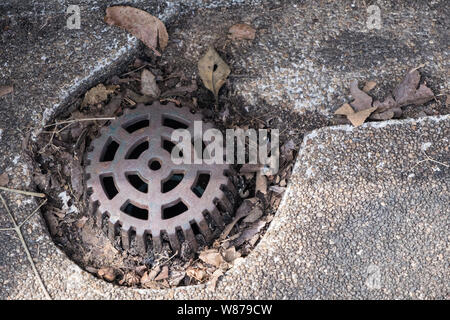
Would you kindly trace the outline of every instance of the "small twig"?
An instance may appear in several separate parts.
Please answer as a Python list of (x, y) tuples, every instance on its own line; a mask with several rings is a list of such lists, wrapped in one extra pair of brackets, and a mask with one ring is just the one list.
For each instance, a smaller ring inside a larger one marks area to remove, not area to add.
[(409, 169), (410, 170), (414, 169), (417, 166), (421, 163), (429, 161), (442, 165), (448, 168), (449, 166), (448, 164), (435, 160), (430, 157), (423, 151), (422, 151), (424, 154), (426, 158), (426, 159), (421, 160), (417, 162), (414, 166)]
[(49, 199), (45, 199), (29, 216), (23, 221), (19, 224), (19, 228), (20, 228), (30, 219), (36, 214), (39, 210), (48, 200)]
[(0, 187), (0, 190), (16, 193), (26, 195), (42, 198), (44, 198), (47, 196), (43, 193), (39, 193), (14, 189), (4, 187)]
[(68, 120), (57, 122), (44, 126), (44, 128), (52, 127), (53, 126), (57, 126), (63, 124), (69, 124), (77, 122), (88, 121), (95, 121), (110, 120), (114, 120), (117, 118), (115, 117), (101, 117), (97, 118), (85, 118)]
[(24, 239), (23, 234), (20, 228), (20, 225), (18, 225), (8, 206), (7, 206), (6, 202), (4, 198), (0, 192), (0, 199), (12, 222), (14, 227), (12, 229), (16, 232), (23, 247), (33, 270), (38, 281), (46, 297), (46, 298), (51, 300), (51, 297), (45, 286), (43, 281), (40, 275), (32, 258), (31, 254), (27, 245)]

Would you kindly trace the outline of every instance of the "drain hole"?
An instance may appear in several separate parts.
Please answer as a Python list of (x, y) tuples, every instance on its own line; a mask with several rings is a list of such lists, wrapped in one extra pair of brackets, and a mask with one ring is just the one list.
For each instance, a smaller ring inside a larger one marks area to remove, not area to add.
[(121, 211), (135, 218), (143, 220), (147, 220), (148, 218), (148, 211), (149, 210), (140, 208), (127, 201), (123, 206), (122, 205)]
[(195, 235), (201, 235), (201, 234), (198, 224), (194, 221), (190, 221), (190, 225), (192, 230), (194, 234)]
[(154, 171), (159, 170), (161, 168), (161, 164), (159, 160), (151, 160), (149, 163), (149, 168)]
[[(167, 140), (163, 140), (162, 144), (162, 148), (167, 151), (171, 154), (173, 149), (176, 145), (171, 141)], [(179, 157), (181, 158), (183, 157), (183, 153), (180, 149), (179, 153)]]
[(131, 185), (139, 191), (145, 193), (149, 192), (148, 191), (148, 184), (141, 179), (138, 174), (129, 174), (131, 175), (127, 175), (127, 179)]
[(173, 174), (173, 175), (169, 177), (169, 179), (162, 183), (162, 193), (165, 193), (170, 191), (176, 187), (182, 180), (184, 176), (184, 174)]
[(101, 179), (101, 183), (104, 191), (109, 200), (113, 199), (118, 193), (118, 191), (115, 185), (114, 180), (112, 176), (106, 176), (99, 179)]
[(163, 126), (169, 127), (175, 129), (187, 129), (188, 127), (189, 126), (179, 121), (175, 120), (171, 118), (166, 118), (166, 116), (163, 120)]
[(162, 213), (162, 219), (164, 220), (172, 218), (177, 216), (188, 210), (187, 206), (180, 200), (177, 203), (169, 207), (163, 208)]
[(197, 197), (201, 198), (206, 189), (206, 188), (209, 183), (210, 178), (210, 174), (204, 173), (203, 173), (198, 176), (197, 180), (194, 185), (193, 184), (192, 190)]
[(144, 119), (137, 122), (133, 123), (129, 125), (124, 126), (124, 128), (128, 133), (132, 133), (140, 129), (147, 127), (149, 127), (149, 121), (148, 119)]
[(115, 141), (111, 139), (110, 141), (106, 146), (101, 157), (100, 162), (112, 161), (114, 158), (117, 151), (119, 147), (119, 144)]
[(138, 159), (141, 154), (146, 151), (149, 147), (149, 143), (148, 141), (144, 141), (136, 146), (136, 147), (132, 149), (128, 156), (125, 157), (125, 159)]

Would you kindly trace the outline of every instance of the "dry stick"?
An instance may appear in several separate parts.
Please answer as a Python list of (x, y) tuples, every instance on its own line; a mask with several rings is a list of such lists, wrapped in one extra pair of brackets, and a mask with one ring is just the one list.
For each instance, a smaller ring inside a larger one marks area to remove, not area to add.
[(430, 157), (424, 152), (423, 152), (426, 158), (426, 159), (421, 160), (416, 163), (410, 170), (414, 169), (417, 166), (421, 163), (428, 161), (430, 161), (444, 166), (448, 168), (449, 166), (448, 164), (435, 160)]
[(23, 247), (26, 253), (28, 259), (36, 276), (41, 287), (45, 294), (46, 298), (51, 300), (51, 297), (45, 286), (41, 277), (32, 258), (31, 254), (25, 241), (21, 230), (19, 225), (17, 224), (15, 219), (6, 203), (5, 199), (4, 198), (0, 192), (0, 199), (8, 214), (12, 222), (14, 227), (12, 229), (16, 232)]
[(107, 120), (114, 120), (117, 118), (115, 117), (100, 117), (98, 118), (85, 118), (68, 120), (57, 122), (44, 126), (44, 128), (55, 126), (63, 124), (66, 124), (85, 121), (93, 121), (100, 120), (98, 121)]
[(38, 193), (27, 191), (20, 190), (16, 189), (12, 189), (0, 186), (0, 190), (16, 193), (25, 195), (37, 197), (41, 198), (45, 198), (46, 196), (46, 195), (42, 193)]
[[(20, 228), (30, 219), (36, 214), (39, 210), (47, 201), (47, 199), (45, 199), (28, 217), (23, 221), (19, 224), (19, 228)], [(16, 229), (9, 227), (11, 228), (0, 228), (0, 231), (12, 231)]]

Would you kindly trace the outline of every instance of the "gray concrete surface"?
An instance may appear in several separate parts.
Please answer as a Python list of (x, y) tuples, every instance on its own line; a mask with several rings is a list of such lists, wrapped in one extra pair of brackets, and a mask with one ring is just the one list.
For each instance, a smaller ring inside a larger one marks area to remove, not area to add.
[[(201, 286), (162, 291), (119, 288), (99, 280), (78, 268), (51, 242), (41, 216), (36, 214), (24, 228), (25, 237), (43, 280), (53, 298), (153, 299), (158, 298), (421, 298), (448, 298), (449, 286), (448, 258), (449, 169), (434, 162), (424, 162), (410, 170), (423, 156), (421, 148), (436, 161), (449, 163), (449, 116), (366, 125), (356, 130), (346, 126), (317, 130), (305, 138), (293, 177), (278, 213), (265, 237), (252, 254), (222, 278), (215, 293)], [(235, 0), (231, 9), (226, 1), (165, 2), (161, 5), (145, 1), (132, 1), (136, 5), (159, 15), (168, 25), (171, 41), (163, 58), (170, 63), (179, 64), (194, 73), (198, 58), (208, 45), (220, 42), (231, 24), (241, 21), (249, 22), (258, 29), (258, 36), (252, 44), (232, 45), (231, 55), (227, 59), (237, 77), (233, 78), (231, 94), (240, 97), (246, 110), (257, 115), (259, 104), (269, 105), (290, 117), (303, 120), (293, 135), (300, 137), (309, 130), (323, 126), (324, 122), (341, 103), (348, 100), (348, 83), (350, 79), (375, 80), (379, 83), (378, 95), (398, 83), (406, 69), (426, 62), (423, 74), (437, 95), (448, 94), (448, 50), (445, 38), (448, 28), (444, 22), (449, 13), (444, 1), (380, 3), (384, 25), (381, 30), (367, 30), (365, 5), (361, 2), (324, 3), (320, 6), (314, 1), (293, 2), (257, 1), (245, 4)], [(2, 33), (0, 39), (0, 85), (14, 84), (15, 94), (0, 98), (0, 173), (7, 172), (11, 180), (9, 187), (31, 189), (29, 161), (21, 146), (28, 132), (50, 119), (78, 94), (96, 82), (119, 70), (139, 48), (139, 42), (120, 30), (108, 27), (102, 22), (106, 1), (82, 1), (82, 29), (69, 31), (65, 27), (65, 1), (46, 2), (45, 10), (36, 1), (26, 4), (7, 1), (0, 4)], [(14, 232), (0, 232), (0, 299), (44, 298)], [(20, 222), (37, 206), (34, 200), (19, 195), (2, 193)], [(434, 103), (426, 110), (426, 114), (449, 113), (442, 104)], [(0, 228), (10, 227), (10, 223), (2, 207), (0, 213)]]

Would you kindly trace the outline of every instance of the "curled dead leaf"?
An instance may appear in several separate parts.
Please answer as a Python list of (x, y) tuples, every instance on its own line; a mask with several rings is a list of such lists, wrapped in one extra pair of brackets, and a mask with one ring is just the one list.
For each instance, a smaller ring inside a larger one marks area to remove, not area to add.
[(115, 86), (110, 86), (106, 87), (102, 84), (98, 84), (97, 86), (92, 88), (88, 91), (86, 93), (82, 102), (82, 107), (84, 107), (88, 105), (94, 105), (102, 102), (108, 99), (108, 95), (114, 92), (117, 87)]
[(103, 268), (99, 269), (97, 273), (98, 275), (99, 276), (105, 280), (111, 282), (115, 280), (116, 276), (116, 272), (113, 268), (107, 267), (108, 268)]
[(350, 85), (350, 90), (351, 94), (354, 99), (354, 101), (350, 103), (350, 104), (356, 112), (357, 112), (368, 109), (372, 107), (372, 97), (371, 97), (363, 91), (359, 89), (357, 81), (352, 81)]
[(202, 261), (208, 264), (212, 265), (216, 267), (220, 267), (220, 265), (224, 262), (223, 258), (218, 251), (214, 249), (209, 249), (211, 250), (206, 250), (200, 253), (199, 258)]
[(362, 90), (367, 93), (373, 89), (376, 85), (377, 83), (374, 81), (370, 81), (366, 82)]
[(0, 97), (1, 97), (8, 94), (13, 92), (13, 86), (0, 86)]
[(376, 107), (372, 107), (367, 109), (348, 115), (347, 116), (348, 120), (356, 127), (357, 127), (363, 124), (365, 121), (371, 114), (373, 112), (377, 109)]
[(114, 25), (123, 28), (139, 39), (158, 56), (161, 54), (156, 49), (158, 45), (163, 51), (168, 44), (168, 34), (165, 26), (162, 21), (145, 11), (129, 6), (114, 6), (106, 9), (105, 22), (110, 25)]
[(256, 30), (252, 27), (249, 25), (245, 23), (240, 23), (233, 25), (229, 30), (229, 37), (233, 40), (252, 40), (254, 39), (256, 34)]
[(219, 279), (223, 274), (223, 271), (221, 269), (217, 269), (213, 274), (210, 281), (210, 289), (213, 291), (215, 291), (216, 286)]
[(225, 82), (231, 71), (229, 67), (219, 55), (214, 48), (210, 47), (204, 56), (199, 60), (198, 65), (199, 74), (206, 88), (211, 91), (214, 95), (217, 103), (218, 99), (218, 94), (220, 89)]
[(160, 90), (156, 82), (156, 79), (154, 75), (147, 69), (143, 69), (141, 73), (141, 93), (145, 95), (148, 95), (155, 98), (159, 97), (161, 91)]
[(335, 114), (338, 115), (345, 115), (353, 114), (354, 112), (353, 108), (347, 103), (345, 103), (339, 108), (335, 111)]
[(186, 272), (186, 274), (190, 277), (195, 279), (198, 281), (202, 281), (206, 275), (206, 272), (202, 269), (197, 268), (189, 267)]
[(416, 105), (420, 105), (426, 103), (434, 98), (434, 93), (424, 83), (419, 86), (420, 78), (420, 73), (416, 69), (412, 69), (412, 70), (408, 72), (403, 80), (396, 88), (393, 93), (395, 101), (397, 102), (400, 107), (412, 104)]
[(9, 182), (9, 178), (7, 173), (2, 173), (4, 174), (0, 174), (0, 186), (2, 187), (6, 186)]

